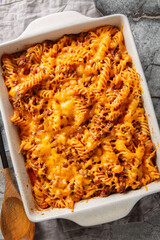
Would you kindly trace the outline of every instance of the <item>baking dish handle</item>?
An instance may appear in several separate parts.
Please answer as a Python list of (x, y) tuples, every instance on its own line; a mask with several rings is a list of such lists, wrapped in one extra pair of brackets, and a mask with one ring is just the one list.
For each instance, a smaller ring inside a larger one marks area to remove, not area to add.
[(68, 11), (64, 12), (56, 13), (39, 18), (30, 23), (26, 29), (18, 38), (19, 40), (29, 38), (36, 36), (53, 31), (64, 28), (68, 27), (72, 24), (76, 25), (91, 21), (92, 21), (92, 18), (85, 16), (75, 11)]
[(141, 196), (137, 196), (133, 197), (132, 195), (132, 198), (121, 200), (117, 202), (110, 203), (110, 204), (95, 208), (91, 208), (74, 214), (74, 212), (70, 215), (68, 219), (73, 221), (82, 226), (92, 226), (105, 223), (111, 222), (122, 218), (128, 215), (129, 213), (137, 202), (138, 201), (143, 197)]

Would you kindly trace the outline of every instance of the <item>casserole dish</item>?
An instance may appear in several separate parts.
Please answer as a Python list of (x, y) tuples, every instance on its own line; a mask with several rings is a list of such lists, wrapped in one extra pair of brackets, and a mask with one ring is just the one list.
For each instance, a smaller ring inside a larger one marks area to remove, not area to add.
[[(147, 188), (143, 187), (141, 189), (129, 191), (121, 194), (115, 194), (111, 195), (106, 198), (101, 198), (99, 197), (91, 199), (88, 201), (82, 201), (76, 204), (73, 212), (69, 209), (52, 209), (40, 210), (36, 207), (35, 202), (31, 193), (31, 188), (29, 179), (25, 169), (23, 157), (19, 152), (19, 144), (20, 142), (17, 130), (10, 121), (9, 116), (11, 116), (13, 111), (8, 99), (8, 93), (3, 81), (1, 78), (0, 85), (0, 105), (10, 152), (18, 184), (26, 213), (29, 219), (34, 222), (56, 218), (64, 218), (69, 219), (83, 226), (89, 226), (103, 223), (113, 221), (122, 217), (129, 213), (129, 212), (138, 200), (145, 196), (159, 191), (160, 185), (158, 181), (148, 184)], [(65, 34), (75, 34), (85, 30), (105, 25), (112, 25), (120, 28), (123, 23), (123, 33), (127, 50), (131, 57), (138, 73), (141, 75), (142, 79), (141, 83), (143, 90), (143, 96), (144, 106), (148, 118), (152, 139), (157, 149), (156, 165), (160, 168), (159, 150), (159, 130), (152, 104), (141, 65), (138, 56), (133, 39), (127, 18), (123, 15), (115, 15), (99, 18), (89, 18), (75, 12), (67, 12), (63, 13), (59, 13), (42, 18), (32, 22), (20, 37), (15, 40), (5, 43), (0, 46), (0, 55), (7, 53), (9, 54), (15, 52), (20, 51), (36, 43), (46, 40), (57, 40)]]

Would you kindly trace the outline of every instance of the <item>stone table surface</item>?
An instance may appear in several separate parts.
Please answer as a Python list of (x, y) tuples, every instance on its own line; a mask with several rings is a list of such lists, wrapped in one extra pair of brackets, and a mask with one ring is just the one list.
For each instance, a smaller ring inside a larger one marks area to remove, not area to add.
[[(52, 221), (52, 225), (49, 225), (48, 222), (36, 224), (36, 230), (35, 239), (54, 239), (93, 240), (100, 240), (104, 239), (111, 240), (144, 240), (160, 240), (160, 192), (139, 201), (128, 216), (122, 219), (109, 224), (105, 224), (93, 227), (84, 228), (77, 225), (66, 220), (64, 228), (64, 222), (61, 220), (56, 220)], [(134, 38), (138, 51), (142, 65), (148, 84), (152, 99), (159, 125), (160, 123), (160, 0), (95, 0), (96, 6), (103, 15), (107, 15), (117, 13), (123, 13), (128, 17)], [(4, 190), (4, 176), (1, 164), (0, 166), (0, 206), (2, 202)], [(5, 145), (9, 162), (13, 177), (14, 179), (14, 176), (6, 141), (5, 141)], [(54, 227), (55, 236), (48, 238), (47, 231), (51, 231)], [(3, 238), (0, 232), (0, 240), (4, 239)], [(42, 224), (45, 230), (42, 231)], [(6, 1), (9, 3), (15, 1)], [(38, 237), (40, 232), (41, 238)], [(45, 1), (41, 0), (42, 4)], [(3, 138), (5, 139), (5, 133)], [(21, 2), (17, 0), (16, 2)]]

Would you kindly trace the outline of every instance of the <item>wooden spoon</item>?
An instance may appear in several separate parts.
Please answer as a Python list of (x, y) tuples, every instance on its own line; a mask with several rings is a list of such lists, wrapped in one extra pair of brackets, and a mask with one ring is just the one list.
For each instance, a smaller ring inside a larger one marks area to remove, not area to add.
[(7, 160), (4, 148), (1, 132), (0, 133), (0, 152), (3, 166), (5, 175), (5, 189), (3, 202), (1, 210), (1, 222), (0, 220), (1, 230), (3, 235), (5, 239), (6, 240), (32, 240), (34, 236), (35, 228), (35, 224), (31, 222), (30, 222), (25, 213), (21, 198), (16, 188), (15, 187), (11, 177)]

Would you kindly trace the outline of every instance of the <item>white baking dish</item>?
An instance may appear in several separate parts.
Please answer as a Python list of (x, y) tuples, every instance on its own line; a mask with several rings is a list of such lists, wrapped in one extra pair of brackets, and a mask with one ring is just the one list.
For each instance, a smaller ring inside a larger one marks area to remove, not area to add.
[[(32, 196), (30, 182), (24, 166), (23, 156), (19, 152), (19, 142), (20, 142), (17, 129), (10, 121), (9, 116), (11, 116), (13, 112), (12, 107), (8, 99), (8, 93), (3, 80), (1, 75), (0, 84), (0, 107), (8, 142), (9, 148), (16, 177), (26, 213), (30, 220), (36, 222), (56, 218), (62, 218), (69, 219), (83, 226), (88, 226), (113, 221), (127, 215), (138, 200), (145, 196), (160, 191), (160, 184), (159, 180), (148, 185), (148, 192), (144, 186), (138, 190), (130, 191), (120, 194), (113, 194), (108, 197), (104, 198), (97, 197), (88, 201), (82, 201), (76, 204), (73, 212), (69, 209), (48, 209), (39, 211), (35, 205), (35, 202)], [(22, 50), (27, 47), (35, 43), (44, 41), (48, 39), (55, 40), (59, 38), (65, 34), (78, 33), (83, 30), (85, 30), (99, 26), (106, 25), (114, 25), (120, 28), (123, 23), (123, 32), (127, 49), (132, 58), (138, 72), (142, 78), (141, 84), (144, 92), (143, 94), (144, 106), (149, 119), (149, 123), (152, 139), (157, 148), (157, 156), (156, 161), (160, 170), (160, 145), (159, 147), (160, 140), (159, 129), (148, 89), (144, 75), (133, 39), (128, 20), (124, 15), (119, 14), (98, 18), (92, 18), (86, 17), (76, 12), (64, 12), (51, 15), (38, 19), (31, 23), (20, 37), (12, 41), (5, 43), (0, 46), (0, 58), (3, 53), (11, 53)]]

